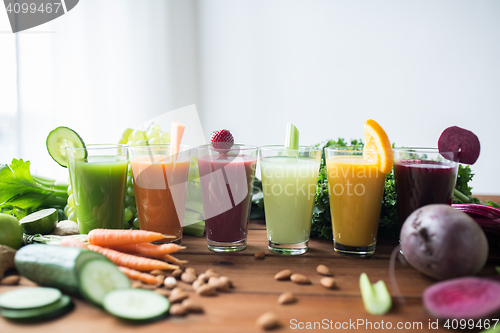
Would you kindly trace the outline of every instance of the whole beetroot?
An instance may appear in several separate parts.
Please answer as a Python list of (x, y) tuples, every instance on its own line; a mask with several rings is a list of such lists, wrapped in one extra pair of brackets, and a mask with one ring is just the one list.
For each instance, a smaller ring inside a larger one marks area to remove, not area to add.
[(483, 268), (486, 263), (488, 255), (488, 244), (485, 234), (475, 221), (466, 214), (447, 205), (435, 204), (422, 207), (411, 214), (403, 224), (400, 236), (401, 249), (405, 258), (414, 268), (427, 275), (438, 280), (442, 280), (465, 276), (475, 275)]

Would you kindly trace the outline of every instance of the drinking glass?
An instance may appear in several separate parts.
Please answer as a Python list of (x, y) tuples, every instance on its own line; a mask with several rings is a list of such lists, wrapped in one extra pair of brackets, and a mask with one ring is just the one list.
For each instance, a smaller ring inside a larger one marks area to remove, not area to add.
[(260, 150), (260, 161), (264, 204), (268, 244), (268, 248), (273, 252), (280, 254), (293, 255), (302, 254), (307, 251), (309, 239), (321, 157), (321, 149), (309, 147), (300, 147), (296, 150), (287, 149), (283, 146), (262, 146)]
[(334, 245), (334, 250), (341, 254), (358, 257), (372, 255), (375, 251), (382, 200), (386, 175), (380, 171), (377, 163), (364, 159), (362, 147), (354, 146), (350, 147), (335, 147), (325, 148), (327, 173)]
[(161, 240), (157, 243), (174, 242), (180, 244), (182, 239), (184, 217), (187, 186), (190, 163), (190, 146), (181, 146), (179, 151), (176, 155), (169, 144), (159, 145), (133, 146), (129, 147), (131, 158), (130, 162), (134, 181), (134, 190), (137, 208), (140, 229), (157, 232), (174, 237)]
[(206, 228), (207, 245), (210, 250), (217, 252), (229, 252), (245, 250), (247, 240), (249, 216), (251, 207), (252, 186), (255, 174), (258, 148), (255, 146), (236, 144), (229, 149), (216, 149), (209, 145), (200, 146), (197, 150), (199, 171)]
[(441, 152), (436, 148), (394, 148), (394, 163), (395, 181), (397, 200), (397, 205), (400, 227), (412, 212), (421, 207), (430, 204), (446, 204), (451, 205), (457, 176), (458, 167), (458, 163), (456, 162), (457, 152)]
[(66, 148), (71, 183), (73, 190), (73, 195), (79, 229), (80, 233), (86, 234), (93, 229), (97, 228), (118, 229), (123, 228), (122, 218), (124, 193), (128, 161), (127, 160), (127, 148), (122, 145), (103, 145), (88, 145), (84, 148)]

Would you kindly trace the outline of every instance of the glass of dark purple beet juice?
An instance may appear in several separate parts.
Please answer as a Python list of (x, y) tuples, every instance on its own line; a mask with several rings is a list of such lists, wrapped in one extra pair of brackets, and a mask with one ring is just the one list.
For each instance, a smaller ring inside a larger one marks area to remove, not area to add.
[(207, 245), (210, 250), (217, 252), (229, 252), (240, 251), (246, 248), (249, 217), (251, 207), (252, 185), (254, 178), (258, 151), (258, 147), (254, 146), (234, 144), (232, 148), (224, 151), (216, 150), (210, 145), (198, 147), (198, 162), (206, 228)]
[(458, 166), (458, 162), (455, 162), (457, 154), (456, 152), (441, 152), (436, 148), (394, 148), (394, 163), (395, 181), (399, 222), (400, 228), (411, 213), (419, 208), (429, 204), (447, 204), (451, 205), (457, 176)]

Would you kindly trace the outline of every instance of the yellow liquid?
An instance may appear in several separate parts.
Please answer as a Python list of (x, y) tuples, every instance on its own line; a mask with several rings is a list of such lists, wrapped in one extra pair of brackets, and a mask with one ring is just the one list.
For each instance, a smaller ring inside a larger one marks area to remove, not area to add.
[(327, 167), (330, 204), (334, 239), (336, 243), (347, 246), (360, 247), (370, 246), (376, 243), (377, 234), (385, 179), (385, 174), (381, 173), (376, 165), (363, 159), (362, 156), (336, 156), (327, 160)]

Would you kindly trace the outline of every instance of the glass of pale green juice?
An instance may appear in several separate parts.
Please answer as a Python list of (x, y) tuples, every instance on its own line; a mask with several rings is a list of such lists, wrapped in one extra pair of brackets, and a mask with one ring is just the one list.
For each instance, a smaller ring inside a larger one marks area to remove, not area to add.
[(264, 146), (260, 148), (260, 162), (265, 214), (268, 242), (268, 248), (274, 253), (290, 255), (302, 254), (306, 252), (308, 247), (316, 189), (321, 158), (321, 149), (301, 146), (295, 150), (276, 145), (277, 146)]
[(118, 229), (123, 227), (122, 217), (124, 193), (128, 163), (127, 154), (127, 147), (122, 145), (100, 145), (88, 145), (84, 148), (66, 148), (69, 169), (79, 230), (81, 234), (86, 234), (90, 231), (97, 228)]

